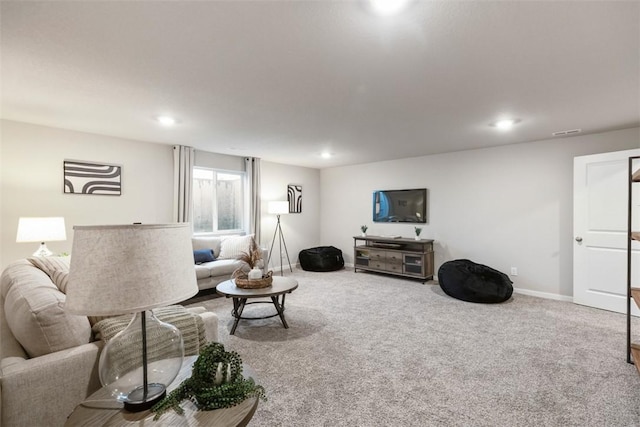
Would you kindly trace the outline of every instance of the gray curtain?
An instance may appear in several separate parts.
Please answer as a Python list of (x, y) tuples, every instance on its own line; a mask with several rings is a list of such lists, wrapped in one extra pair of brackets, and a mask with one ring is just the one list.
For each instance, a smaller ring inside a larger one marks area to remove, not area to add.
[(191, 222), (192, 218), (192, 195), (193, 171), (195, 152), (194, 148), (186, 146), (177, 145), (173, 147), (174, 169), (174, 201), (173, 218), (174, 222)]
[(245, 169), (247, 176), (247, 180), (249, 188), (249, 233), (255, 234), (255, 239), (257, 244), (260, 245), (260, 224), (261, 220), (260, 175), (260, 158), (245, 158)]

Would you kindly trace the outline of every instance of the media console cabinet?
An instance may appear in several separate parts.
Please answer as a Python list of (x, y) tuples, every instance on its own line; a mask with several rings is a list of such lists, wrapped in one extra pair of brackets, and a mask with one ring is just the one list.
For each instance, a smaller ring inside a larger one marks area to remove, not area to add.
[(418, 279), (424, 282), (433, 278), (434, 272), (434, 263), (433, 240), (425, 239), (418, 240), (405, 238), (398, 238), (379, 236), (354, 236), (354, 272), (359, 270), (383, 273)]

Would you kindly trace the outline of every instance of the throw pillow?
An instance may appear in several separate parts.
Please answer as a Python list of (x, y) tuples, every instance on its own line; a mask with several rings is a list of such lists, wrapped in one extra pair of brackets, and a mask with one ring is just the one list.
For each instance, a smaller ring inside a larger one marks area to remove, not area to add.
[(214, 257), (219, 257), (221, 245), (222, 237), (202, 236), (192, 236), (192, 244), (193, 250), (208, 249), (212, 249), (214, 252)]
[(50, 276), (53, 282), (58, 288), (62, 293), (66, 294), (66, 289), (68, 281), (69, 272), (60, 270), (54, 270)]
[[(200, 350), (206, 343), (206, 337), (204, 323), (200, 316), (187, 310), (183, 306), (176, 305), (154, 309), (153, 312), (158, 320), (172, 324), (181, 331), (185, 355), (198, 355)], [(142, 357), (141, 348), (137, 345), (125, 345), (111, 350), (118, 356), (111, 360), (111, 369), (120, 372), (122, 376), (137, 366), (137, 361)], [(126, 327), (131, 321), (132, 315), (124, 315), (103, 320), (92, 326), (97, 338), (107, 342)], [(166, 357), (169, 337), (156, 337), (148, 343), (148, 355), (149, 361), (159, 360)], [(138, 344), (134, 338), (128, 344)]]
[(57, 257), (54, 256), (50, 257), (31, 257), (27, 258), (30, 263), (41, 270), (50, 275), (49, 273), (55, 270), (69, 271), (69, 265), (70, 257)]
[(220, 256), (217, 258), (224, 259), (235, 259), (239, 257), (242, 253), (249, 253), (252, 240), (255, 236), (252, 234), (244, 236), (234, 236), (228, 237), (223, 240), (222, 239)]
[[(182, 335), (185, 353), (185, 355), (198, 355), (200, 347), (206, 345), (206, 340), (204, 323), (201, 317), (180, 305), (173, 305), (171, 306), (156, 308), (152, 310), (158, 320), (172, 324), (180, 330)], [(103, 319), (92, 326), (92, 330), (96, 335), (96, 339), (108, 341), (121, 331), (128, 326), (133, 316), (132, 314), (127, 314)]]
[(203, 263), (215, 261), (215, 258), (213, 249), (204, 249), (200, 250), (193, 250), (195, 264), (201, 264)]
[(62, 293), (66, 293), (66, 289), (68, 281), (69, 265), (70, 257), (31, 257), (27, 259), (31, 264), (48, 275), (52, 281)]

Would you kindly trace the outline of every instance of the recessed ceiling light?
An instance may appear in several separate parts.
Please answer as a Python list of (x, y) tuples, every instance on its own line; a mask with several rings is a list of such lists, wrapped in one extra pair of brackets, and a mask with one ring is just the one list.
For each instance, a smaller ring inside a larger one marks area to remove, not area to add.
[(375, 13), (382, 16), (388, 16), (396, 14), (405, 9), (409, 2), (409, 0), (370, 0), (370, 4), (373, 11)]
[(177, 122), (175, 118), (168, 116), (157, 116), (156, 119), (157, 122), (164, 126), (172, 126), (176, 124)]
[(508, 129), (512, 127), (515, 123), (515, 121), (511, 119), (504, 119), (506, 120), (501, 120), (497, 122), (496, 122), (495, 126), (500, 129)]
[(491, 124), (491, 126), (495, 127), (499, 129), (506, 130), (511, 128), (521, 120), (518, 119), (502, 119)]
[(329, 152), (322, 152), (321, 155), (322, 158), (327, 159), (331, 158), (332, 156), (333, 155)]

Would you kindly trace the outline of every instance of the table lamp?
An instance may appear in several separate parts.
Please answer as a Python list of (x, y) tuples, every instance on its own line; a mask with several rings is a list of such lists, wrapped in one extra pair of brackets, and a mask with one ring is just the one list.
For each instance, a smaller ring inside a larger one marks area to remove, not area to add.
[(284, 244), (285, 251), (291, 272), (293, 272), (287, 249), (286, 244), (280, 223), (280, 215), (289, 213), (289, 201), (270, 201), (268, 204), (268, 213), (277, 215), (277, 224), (274, 233), (267, 263), (268, 266), (273, 251), (273, 247), (276, 240), (276, 236), (278, 236), (279, 245), (281, 277), (283, 276), (282, 253), (282, 247)]
[(53, 254), (46, 246), (45, 242), (58, 241), (62, 241), (66, 240), (65, 222), (63, 217), (20, 217), (19, 219), (16, 242), (41, 242), (39, 249), (32, 255), (38, 257), (47, 257)]
[(175, 378), (181, 368), (184, 351), (183, 341), (179, 330), (172, 325), (158, 321), (150, 309), (182, 302), (198, 292), (193, 261), (190, 223), (156, 225), (75, 226), (69, 277), (66, 294), (65, 310), (73, 314), (97, 316), (108, 316), (135, 313), (128, 326), (105, 344), (99, 359), (99, 374), (101, 382), (128, 411), (137, 412), (149, 409), (166, 395), (166, 388)]

